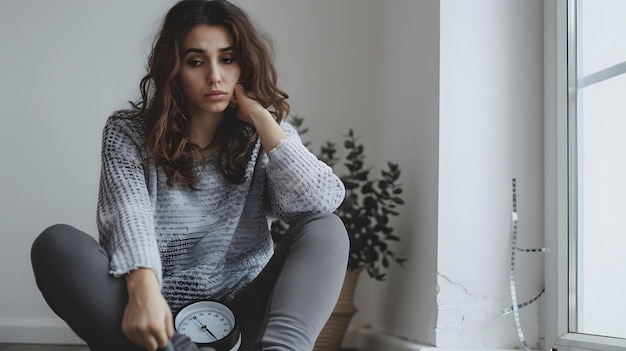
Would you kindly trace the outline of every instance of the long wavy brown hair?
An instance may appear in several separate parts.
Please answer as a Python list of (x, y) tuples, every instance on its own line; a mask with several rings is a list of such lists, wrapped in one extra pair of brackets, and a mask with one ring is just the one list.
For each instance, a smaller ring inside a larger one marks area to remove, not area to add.
[[(185, 116), (187, 102), (182, 88), (180, 75), (182, 52), (181, 46), (191, 27), (202, 24), (223, 26), (230, 34), (234, 42), (234, 56), (241, 69), (240, 82), (264, 107), (268, 109), (279, 123), (288, 116), (290, 108), (286, 100), (289, 95), (277, 87), (277, 73), (273, 63), (272, 43), (256, 29), (244, 11), (225, 0), (183, 0), (174, 5), (166, 15), (149, 57), (147, 71), (140, 84), (141, 100), (133, 105), (137, 110), (137, 118), (143, 119), (151, 162), (164, 168), (170, 186), (187, 186), (194, 189), (197, 182), (195, 154), (201, 149), (189, 140), (190, 130), (189, 120)], [(211, 146), (220, 145), (217, 154), (220, 172), (230, 183), (239, 184), (245, 180), (245, 169), (249, 160), (251, 148), (259, 137), (253, 127), (239, 119), (234, 108), (227, 107)]]

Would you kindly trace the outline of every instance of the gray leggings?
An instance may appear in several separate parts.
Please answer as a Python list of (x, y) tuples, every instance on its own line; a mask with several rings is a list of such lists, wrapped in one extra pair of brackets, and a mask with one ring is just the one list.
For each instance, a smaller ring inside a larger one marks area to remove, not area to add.
[[(232, 301), (231, 306), (240, 320), (243, 339), (242, 350), (311, 350), (316, 339), (335, 306), (346, 272), (349, 241), (342, 221), (333, 214), (319, 214), (302, 218), (291, 225), (288, 234), (280, 243), (270, 261), (256, 279), (252, 282)], [(55, 225), (42, 232), (32, 245), (31, 260), (37, 284), (48, 304), (93, 351), (138, 351), (142, 349), (130, 343), (121, 331), (121, 321), (128, 298), (124, 279), (116, 278), (109, 274), (109, 260), (105, 252), (92, 237), (72, 227), (65, 225)], [(172, 339), (176, 351), (194, 351), (198, 348), (187, 337), (177, 333)]]

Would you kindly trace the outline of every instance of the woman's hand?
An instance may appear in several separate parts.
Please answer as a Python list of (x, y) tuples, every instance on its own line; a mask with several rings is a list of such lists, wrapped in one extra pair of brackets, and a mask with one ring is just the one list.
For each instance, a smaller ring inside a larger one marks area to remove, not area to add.
[(172, 314), (168, 305), (160, 291), (156, 275), (151, 269), (141, 268), (131, 272), (126, 277), (129, 299), (125, 309), (122, 324), (122, 331), (131, 342), (150, 351), (153, 351), (166, 346), (168, 340), (173, 336), (174, 332)]
[(268, 153), (272, 150), (277, 147), (281, 139), (287, 138), (286, 134), (276, 121), (268, 110), (246, 92), (241, 84), (236, 84), (231, 103), (238, 105), (237, 114), (240, 119), (252, 125), (257, 131), (265, 152)]
[(249, 96), (249, 93), (245, 92), (243, 87), (240, 83), (235, 86), (233, 97), (232, 95), (231, 103), (237, 106), (237, 116), (242, 120), (250, 124), (254, 124), (253, 117), (254, 116), (268, 111), (253, 97)]

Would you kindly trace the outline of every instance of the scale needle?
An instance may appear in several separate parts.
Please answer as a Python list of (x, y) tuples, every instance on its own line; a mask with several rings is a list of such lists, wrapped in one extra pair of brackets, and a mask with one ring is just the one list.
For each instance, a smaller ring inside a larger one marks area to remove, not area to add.
[(218, 340), (218, 338), (208, 329), (206, 325), (205, 325), (201, 322), (200, 322), (196, 316), (193, 316), (193, 319), (199, 323), (201, 327), (201, 329), (205, 330), (208, 333), (216, 340)]

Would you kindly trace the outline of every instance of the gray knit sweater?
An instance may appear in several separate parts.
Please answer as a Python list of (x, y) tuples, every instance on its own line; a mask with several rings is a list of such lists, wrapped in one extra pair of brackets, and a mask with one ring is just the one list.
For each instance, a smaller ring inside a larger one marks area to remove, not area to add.
[(289, 222), (303, 215), (335, 211), (345, 196), (343, 184), (328, 166), (316, 158), (302, 143), (294, 128), (283, 122), (282, 126), (288, 136), (267, 156), (258, 140), (248, 163), (244, 184), (229, 184), (219, 173), (215, 155), (196, 167), (199, 177), (198, 190), (191, 190), (185, 187), (169, 187), (164, 170), (148, 162), (142, 122), (136, 119), (109, 118), (103, 132), (101, 179), (97, 211), (97, 220), (100, 242), (110, 257), (110, 273), (118, 277), (140, 267), (150, 268), (156, 272), (164, 295), (174, 313), (188, 302), (208, 298), (229, 301), (261, 271), (273, 253), (273, 245), (269, 229), (271, 218), (279, 218)]

